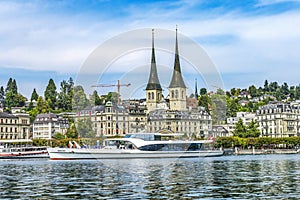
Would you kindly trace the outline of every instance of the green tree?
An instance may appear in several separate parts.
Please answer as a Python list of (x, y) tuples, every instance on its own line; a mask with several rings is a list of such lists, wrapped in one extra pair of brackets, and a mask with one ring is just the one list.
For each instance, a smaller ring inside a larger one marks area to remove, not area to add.
[(73, 121), (69, 120), (69, 126), (67, 130), (66, 136), (68, 137), (66, 138), (78, 138), (78, 133), (75, 125)]
[(226, 118), (227, 109), (226, 102), (226, 97), (225, 93), (222, 89), (218, 89), (216, 93), (212, 95), (211, 96), (211, 100), (212, 114), (211, 112), (213, 124), (221, 124), (225, 122)]
[(106, 101), (110, 101), (114, 104), (117, 104), (118, 100), (118, 93), (116, 92), (109, 92), (107, 96), (106, 97), (105, 101), (108, 102)]
[(96, 90), (95, 89), (92, 95), (90, 95), (90, 105), (102, 105), (102, 101), (99, 96)]
[(201, 88), (200, 91), (200, 95), (206, 95), (207, 93), (207, 89), (205, 88)]
[(226, 97), (227, 107), (227, 117), (236, 117), (236, 113), (240, 110), (239, 109), (238, 99), (231, 99), (233, 98)]
[(72, 109), (72, 99), (74, 91), (74, 84), (72, 78), (71, 78), (67, 81), (63, 80), (60, 85), (60, 91), (58, 95), (57, 101), (57, 105), (58, 109), (60, 109), (64, 111), (71, 111)]
[(0, 107), (3, 107), (4, 106), (5, 94), (4, 88), (5, 87), (1, 86), (0, 91)]
[(53, 79), (50, 79), (47, 86), (45, 91), (44, 94), (45, 99), (48, 103), (50, 108), (53, 110), (55, 109), (57, 96), (56, 87), (55, 83), (54, 83)]
[(263, 88), (264, 92), (268, 92), (269, 90), (269, 85), (267, 80), (265, 80), (264, 85), (264, 90)]
[(35, 100), (36, 102), (39, 96), (37, 93), (35, 87), (31, 95), (31, 100), (30, 98), (31, 102), (34, 100)]
[(27, 99), (22, 95), (18, 93), (17, 88), (17, 84), (15, 80), (12, 80), (12, 78), (10, 78), (7, 84), (7, 88), (5, 90), (6, 92), (4, 102), (5, 107), (7, 107), (9, 111), (11, 108), (12, 107), (20, 107), (24, 106)]
[(260, 132), (258, 128), (259, 127), (257, 123), (257, 122), (252, 119), (248, 126), (247, 127), (247, 132), (246, 137), (258, 137), (260, 136)]
[(242, 119), (239, 119), (237, 123), (235, 124), (235, 128), (233, 132), (233, 135), (239, 137), (245, 137), (246, 135), (246, 128), (243, 123)]
[(285, 81), (284, 83), (281, 87), (281, 91), (284, 95), (288, 95), (289, 93), (289, 87), (287, 83)]
[(16, 79), (9, 78), (5, 92), (13, 92), (11, 93), (16, 94), (18, 93), (17, 84), (15, 80)]
[(93, 130), (93, 126), (92, 122), (90, 118), (84, 117), (86, 118), (78, 119), (77, 122), (77, 128), (76, 126), (77, 131), (81, 138), (91, 138), (95, 137), (95, 131)]
[(67, 137), (63, 134), (58, 132), (56, 133), (51, 137), (54, 139), (58, 139), (59, 140), (64, 139)]
[(72, 100), (72, 109), (75, 111), (79, 111), (83, 109), (87, 106), (88, 106), (88, 101), (86, 97), (86, 95), (82, 86), (75, 86), (74, 89), (74, 94)]
[(257, 97), (258, 95), (258, 93), (256, 87), (253, 85), (252, 85), (248, 88), (249, 94), (250, 92), (251, 97)]
[(50, 110), (50, 108), (47, 101), (42, 98), (44, 97), (40, 96), (39, 96), (37, 100), (35, 109), (36, 109), (38, 114), (45, 113), (49, 112)]
[(209, 113), (210, 113), (210, 109), (209, 106), (211, 105), (211, 101), (210, 97), (206, 94), (205, 95), (201, 95), (199, 98), (199, 100), (198, 105), (205, 108), (206, 112)]
[(296, 86), (295, 91), (295, 99), (300, 99), (300, 85), (298, 86)]

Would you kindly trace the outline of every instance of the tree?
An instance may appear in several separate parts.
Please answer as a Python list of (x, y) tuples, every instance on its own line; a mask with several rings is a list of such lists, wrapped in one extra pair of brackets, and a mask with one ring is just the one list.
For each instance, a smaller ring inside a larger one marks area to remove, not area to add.
[(250, 92), (251, 97), (257, 97), (258, 95), (258, 93), (256, 87), (253, 85), (252, 85), (248, 88), (249, 94)]
[(116, 92), (109, 92), (107, 96), (106, 97), (105, 101), (108, 102), (106, 101), (110, 101), (114, 104), (117, 104), (118, 100), (118, 93)]
[(93, 93), (90, 97), (90, 105), (96, 105), (94, 106), (98, 105), (101, 105), (102, 103), (102, 101), (99, 96), (96, 90), (95, 89)]
[(11, 107), (20, 107), (24, 106), (27, 99), (22, 95), (18, 93), (17, 89), (17, 85), (15, 80), (12, 80), (12, 78), (10, 78), (7, 84), (7, 88), (5, 90), (6, 92), (4, 102), (5, 105), (10, 111)]
[(296, 86), (295, 91), (295, 99), (300, 99), (300, 85), (298, 86)]
[(268, 92), (269, 90), (269, 85), (267, 80), (265, 80), (264, 85), (264, 92)]
[(233, 134), (234, 136), (241, 137), (245, 137), (246, 135), (246, 128), (243, 123), (242, 119), (239, 119), (235, 126), (235, 128)]
[(226, 97), (225, 93), (222, 89), (218, 89), (216, 93), (212, 95), (211, 96), (212, 114), (211, 112), (213, 124), (222, 124), (226, 119), (226, 114), (227, 110), (226, 105)]
[(288, 95), (289, 93), (289, 87), (287, 83), (285, 81), (284, 83), (281, 87), (281, 91), (284, 95)]
[(45, 91), (44, 94), (45, 99), (48, 103), (50, 108), (53, 110), (55, 109), (56, 103), (57, 94), (56, 90), (56, 86), (53, 80), (54, 79), (50, 79), (47, 86)]
[(31, 95), (31, 103), (34, 99), (36, 102), (39, 96), (37, 93), (35, 87)]
[(71, 120), (69, 120), (69, 126), (66, 133), (67, 138), (78, 138), (78, 133), (75, 125), (73, 121), (71, 123)]
[(209, 113), (210, 113), (209, 105), (211, 105), (211, 100), (207, 94), (203, 95), (202, 94), (199, 98), (198, 105), (205, 108), (206, 112)]
[(200, 91), (200, 95), (206, 95), (207, 93), (207, 89), (205, 88), (201, 88)]
[(40, 96), (39, 96), (36, 103), (36, 108), (34, 109), (36, 109), (38, 114), (50, 112), (49, 111), (50, 108), (47, 101), (42, 98), (44, 97)]
[(54, 139), (58, 139), (59, 140), (64, 139), (67, 137), (63, 134), (58, 132), (56, 133), (51, 137)]
[(90, 118), (84, 117), (86, 118), (78, 119), (77, 122), (77, 128), (76, 126), (77, 131), (81, 138), (91, 138), (95, 137), (95, 131), (93, 130), (93, 126), (92, 122)]
[(79, 111), (83, 109), (87, 106), (88, 106), (88, 101), (86, 97), (86, 95), (82, 86), (75, 86), (74, 89), (74, 94), (72, 100), (72, 109), (75, 111)]
[(260, 131), (258, 129), (259, 126), (258, 126), (257, 122), (252, 119), (248, 126), (247, 127), (247, 132), (246, 137), (259, 137), (260, 135)]
[(72, 99), (74, 91), (73, 92), (74, 88), (73, 89), (74, 84), (72, 78), (71, 78), (67, 81), (63, 80), (60, 85), (60, 91), (57, 98), (57, 108), (62, 110), (65, 111), (71, 111), (72, 109)]
[(227, 117), (236, 117), (236, 113), (240, 110), (239, 109), (238, 99), (234, 99), (227, 97), (226, 96), (227, 108), (227, 114), (226, 112)]
[(5, 93), (4, 88), (5, 87), (1, 86), (0, 91), (0, 107), (3, 107), (4, 105)]

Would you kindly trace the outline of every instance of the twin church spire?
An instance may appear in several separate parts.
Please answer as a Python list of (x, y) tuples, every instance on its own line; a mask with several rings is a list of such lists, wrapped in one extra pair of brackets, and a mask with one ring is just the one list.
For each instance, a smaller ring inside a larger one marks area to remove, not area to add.
[[(182, 77), (179, 56), (178, 44), (177, 31), (177, 25), (176, 27), (176, 32), (175, 53), (175, 57), (173, 73), (171, 81), (169, 86), (169, 90), (170, 110), (186, 110), (186, 87)], [(162, 88), (159, 81), (158, 76), (155, 58), (154, 39), (154, 29), (152, 29), (152, 49), (151, 66), (149, 79), (146, 88), (146, 101), (147, 107), (149, 112), (156, 109), (159, 102), (162, 98)]]

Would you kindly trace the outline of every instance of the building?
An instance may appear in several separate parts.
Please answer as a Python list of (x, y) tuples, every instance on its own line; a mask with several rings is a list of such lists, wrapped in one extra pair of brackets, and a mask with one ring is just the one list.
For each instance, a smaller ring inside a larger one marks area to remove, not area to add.
[(93, 126), (93, 130), (91, 130), (95, 132), (95, 137), (103, 137), (122, 136), (129, 132), (129, 115), (127, 110), (122, 106), (114, 105), (110, 101), (105, 104), (106, 105), (96, 106), (92, 107), (94, 108), (89, 108), (79, 112), (75, 118), (76, 121), (80, 119), (82, 119), (86, 118), (91, 119)]
[(158, 104), (162, 99), (162, 88), (159, 81), (157, 71), (155, 56), (154, 43), (154, 29), (152, 29), (152, 49), (151, 66), (149, 78), (148, 83), (146, 87), (146, 103), (147, 111), (150, 112), (158, 108)]
[(58, 116), (52, 113), (49, 113), (45, 114), (38, 114), (33, 124), (33, 139), (51, 139), (55, 133), (60, 133), (64, 134), (67, 132), (68, 126), (68, 120), (64, 118)]
[(27, 114), (23, 113), (19, 113), (11, 114), (3, 112), (0, 112), (0, 139), (29, 139), (30, 135), (30, 116)]
[(300, 103), (290, 103), (274, 102), (267, 105), (261, 106), (256, 112), (256, 118), (259, 125), (259, 129), (261, 134), (261, 136), (278, 138), (276, 137), (285, 137), (300, 136)]
[[(160, 132), (171, 133), (173, 132), (185, 134), (189, 137), (207, 137), (212, 128), (212, 123), (211, 116), (202, 108), (198, 107), (197, 99), (189, 99), (187, 104), (186, 88), (187, 89), (182, 76), (179, 55), (177, 32), (177, 27), (176, 29), (175, 52), (175, 56), (173, 72), (169, 87), (168, 99), (161, 98), (161, 88), (157, 73), (156, 65), (154, 57), (154, 34), (152, 30), (152, 53), (151, 66), (148, 83), (146, 89), (146, 103), (148, 111), (147, 118), (147, 132)], [(160, 98), (155, 98), (155, 94)], [(154, 95), (154, 101), (153, 99), (152, 92)]]
[(215, 125), (217, 126), (212, 126), (212, 132), (211, 132), (214, 137), (226, 137), (231, 136), (229, 133), (229, 132), (224, 126), (220, 125)]

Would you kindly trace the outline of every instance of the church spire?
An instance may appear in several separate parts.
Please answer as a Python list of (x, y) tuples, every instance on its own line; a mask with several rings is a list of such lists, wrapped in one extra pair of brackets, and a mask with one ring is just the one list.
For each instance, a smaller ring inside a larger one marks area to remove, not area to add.
[(175, 53), (175, 57), (174, 68), (171, 82), (169, 86), (169, 88), (178, 88), (176, 87), (186, 88), (185, 84), (182, 77), (180, 65), (179, 54), (178, 46), (177, 29), (177, 24), (176, 26), (176, 36)]
[(197, 83), (197, 79), (195, 79), (195, 97), (197, 100), (199, 96), (198, 95)]
[(156, 63), (155, 57), (154, 40), (154, 29), (152, 29), (152, 52), (151, 65), (150, 74), (148, 82), (146, 89), (147, 90), (162, 90), (158, 77)]

